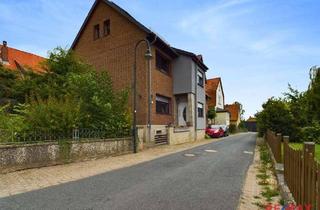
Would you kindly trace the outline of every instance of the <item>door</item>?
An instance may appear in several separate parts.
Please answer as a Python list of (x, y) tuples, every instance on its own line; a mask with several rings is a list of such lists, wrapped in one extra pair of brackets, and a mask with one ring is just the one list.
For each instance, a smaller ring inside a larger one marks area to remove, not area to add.
[(183, 101), (180, 101), (178, 105), (178, 125), (181, 126), (186, 126), (187, 124), (187, 102)]

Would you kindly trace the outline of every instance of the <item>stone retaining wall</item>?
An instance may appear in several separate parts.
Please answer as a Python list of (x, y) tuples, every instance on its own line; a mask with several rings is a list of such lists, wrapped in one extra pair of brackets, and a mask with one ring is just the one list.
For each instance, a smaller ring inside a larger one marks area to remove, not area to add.
[(131, 152), (132, 143), (131, 138), (121, 138), (117, 139), (91, 140), (70, 141), (45, 143), (13, 145), (0, 145), (0, 173), (6, 173), (19, 170), (60, 164), (80, 161), (94, 159), (101, 157), (113, 156)]

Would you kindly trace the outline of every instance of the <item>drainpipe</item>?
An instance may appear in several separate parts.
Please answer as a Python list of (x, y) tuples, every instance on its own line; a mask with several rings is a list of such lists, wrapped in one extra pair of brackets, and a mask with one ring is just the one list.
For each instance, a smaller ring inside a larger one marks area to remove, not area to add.
[(148, 128), (148, 139), (150, 144), (151, 140), (151, 112), (152, 106), (153, 100), (152, 102), (153, 95), (152, 97), (151, 82), (152, 75), (151, 68), (151, 60), (148, 60), (148, 117), (147, 122), (148, 120), (147, 124)]
[[(148, 96), (148, 117), (147, 121), (148, 133), (148, 140), (150, 144), (151, 140), (151, 132), (152, 128), (151, 121), (152, 105), (153, 103), (152, 86), (152, 74), (151, 63), (151, 59), (149, 59), (148, 62)], [(150, 46), (152, 46), (156, 41), (158, 37), (155, 34), (154, 40), (150, 42)]]
[(194, 122), (195, 128), (194, 127), (195, 131), (195, 142), (197, 139), (197, 127), (198, 113), (198, 109), (197, 104), (198, 106), (197, 98), (198, 100), (197, 91), (198, 86), (197, 75), (197, 71), (198, 71), (195, 64), (194, 65), (195, 73), (194, 71), (195, 80), (195, 124)]

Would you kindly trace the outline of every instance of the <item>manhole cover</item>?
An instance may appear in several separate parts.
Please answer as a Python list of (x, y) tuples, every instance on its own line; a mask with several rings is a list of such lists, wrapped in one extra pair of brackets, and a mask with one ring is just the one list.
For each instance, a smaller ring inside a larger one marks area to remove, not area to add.
[(212, 153), (216, 153), (218, 151), (214, 150), (208, 149), (203, 151), (206, 151), (204, 152)]
[(253, 155), (253, 152), (249, 151), (245, 151), (242, 153), (247, 154)]
[(190, 154), (184, 154), (184, 156), (189, 157), (194, 157), (195, 155), (196, 154), (192, 154), (188, 153)]

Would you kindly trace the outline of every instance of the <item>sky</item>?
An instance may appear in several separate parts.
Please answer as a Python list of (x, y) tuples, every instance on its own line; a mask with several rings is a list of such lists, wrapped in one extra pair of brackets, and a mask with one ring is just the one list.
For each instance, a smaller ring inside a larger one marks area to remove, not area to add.
[[(114, 0), (114, 2), (126, 10), (139, 21), (163, 37), (170, 45), (203, 55), (204, 61), (209, 68), (206, 78), (221, 77), (225, 96), (226, 103), (241, 102), (245, 111), (245, 119), (261, 110), (262, 103), (272, 96), (279, 97), (286, 91), (289, 83), (295, 88), (302, 91), (307, 88), (309, 81), (308, 71), (313, 65), (320, 65), (320, 24), (319, 20), (320, 0), (175, 0)], [(0, 0), (0, 40), (7, 40), (9, 46), (44, 56), (51, 50), (57, 46), (70, 47), (94, 0)]]

